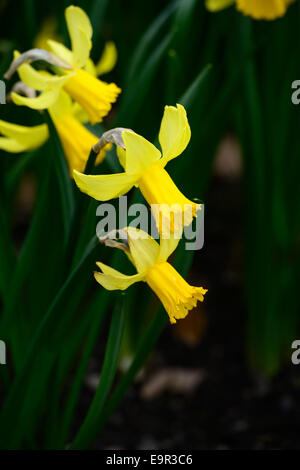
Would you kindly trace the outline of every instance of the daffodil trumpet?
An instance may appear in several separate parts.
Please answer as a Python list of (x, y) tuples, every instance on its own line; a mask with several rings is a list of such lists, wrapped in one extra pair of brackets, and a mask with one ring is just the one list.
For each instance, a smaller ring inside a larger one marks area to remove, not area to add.
[[(67, 26), (71, 40), (72, 50), (67, 48), (59, 42), (49, 39), (48, 43), (50, 51), (34, 49), (21, 54), (16, 50), (14, 54), (14, 61), (5, 75), (8, 79), (16, 69), (21, 80), (28, 86), (40, 92), (39, 96), (32, 98), (24, 97), (12, 92), (12, 100), (18, 105), (22, 105), (37, 109), (47, 109), (54, 105), (58, 98), (61, 89), (67, 92), (86, 112), (91, 123), (101, 122), (104, 116), (108, 115), (112, 105), (116, 100), (121, 90), (113, 83), (107, 83), (98, 79), (97, 75), (108, 72), (115, 65), (116, 55), (115, 49), (111, 43), (105, 49), (102, 62), (96, 66), (90, 58), (92, 28), (89, 18), (80, 7), (70, 6), (65, 10)], [(56, 67), (50, 73), (36, 70), (30, 63), (42, 59)]]
[(223, 9), (235, 4), (237, 9), (242, 13), (250, 16), (258, 20), (273, 20), (277, 18), (281, 17), (285, 14), (287, 9), (289, 5), (296, 0), (206, 0), (206, 6), (209, 11), (215, 12)]
[(108, 175), (86, 175), (74, 170), (74, 179), (81, 191), (100, 201), (106, 201), (124, 195), (134, 186), (139, 187), (143, 195), (151, 207), (160, 234), (164, 236), (182, 231), (182, 226), (188, 226), (201, 208), (201, 205), (187, 199), (179, 190), (165, 169), (166, 164), (184, 151), (189, 142), (191, 135), (190, 127), (188, 123), (186, 112), (182, 105), (166, 106), (161, 124), (159, 135), (159, 141), (162, 149), (162, 153), (151, 143), (131, 130), (125, 130), (121, 131), (122, 142), (118, 144), (118, 154), (120, 162), (124, 169), (124, 173)]
[[(127, 232), (129, 252), (126, 247), (122, 248), (136, 269), (138, 274), (130, 275), (126, 275), (100, 262), (96, 263), (102, 272), (95, 272), (94, 276), (97, 282), (107, 290), (125, 290), (134, 283), (142, 281), (147, 283), (160, 300), (169, 316), (170, 322), (174, 324), (178, 320), (186, 317), (191, 309), (195, 308), (198, 302), (202, 302), (207, 291), (208, 290), (201, 287), (190, 286), (167, 260), (177, 247), (179, 240), (173, 237), (166, 239), (162, 239), (159, 244), (145, 232), (128, 226), (125, 230), (126, 234)], [(120, 248), (119, 241), (114, 247)]]

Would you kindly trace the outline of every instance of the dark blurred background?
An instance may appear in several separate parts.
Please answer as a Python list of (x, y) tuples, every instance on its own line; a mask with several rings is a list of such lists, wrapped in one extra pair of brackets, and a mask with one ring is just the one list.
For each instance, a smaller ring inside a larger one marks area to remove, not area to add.
[[(291, 6), (285, 17), (272, 22), (257, 22), (238, 13), (234, 8), (215, 14), (208, 13), (201, 0), (171, 1), (88, 1), (75, 2), (90, 14), (94, 30), (92, 58), (98, 61), (106, 40), (114, 40), (118, 51), (118, 64), (107, 78), (122, 86), (122, 96), (104, 123), (107, 128), (119, 125), (130, 127), (152, 141), (156, 138), (164, 105), (180, 102), (182, 97), (193, 96), (187, 111), (192, 131), (192, 140), (184, 155), (169, 164), (168, 169), (174, 180), (187, 196), (201, 198), (205, 203), (205, 245), (195, 255), (188, 279), (191, 283), (209, 288), (204, 304), (175, 326), (166, 328), (121, 404), (110, 417), (94, 448), (132, 449), (277, 449), (300, 448), (300, 367), (291, 363), (292, 341), (299, 338), (300, 206), (299, 183), (300, 155), (300, 110), (291, 103), (291, 82), (300, 78), (300, 14), (299, 1)], [(54, 0), (50, 2), (1, 0), (0, 70), (2, 75), (10, 63), (14, 48), (23, 51), (32, 47), (33, 41), (47, 17), (57, 19), (57, 32), (68, 42), (63, 11), (71, 2)], [(35, 165), (41, 164), (32, 162), (17, 183), (17, 194), (10, 204), (15, 245), (20, 249), (33, 213), (36, 194)], [(99, 338), (90, 361), (74, 423), (74, 433), (85, 414), (99, 382), (99, 365), (104, 349), (103, 339)], [(1, 118), (24, 124), (38, 124), (43, 118), (30, 110), (8, 106), (1, 110)], [(4, 177), (17, 161), (18, 155), (0, 161), (2, 189)]]

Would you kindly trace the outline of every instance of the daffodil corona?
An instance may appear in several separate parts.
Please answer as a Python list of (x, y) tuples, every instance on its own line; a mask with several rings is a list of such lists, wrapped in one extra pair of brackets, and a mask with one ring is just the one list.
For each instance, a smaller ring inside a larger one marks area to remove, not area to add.
[(146, 200), (150, 205), (161, 235), (182, 231), (182, 226), (189, 226), (198, 209), (201, 209), (201, 205), (187, 199), (179, 190), (167, 172), (164, 168), (169, 161), (181, 154), (189, 143), (191, 133), (184, 107), (178, 103), (176, 107), (166, 105), (159, 134), (159, 141), (162, 149), (162, 153), (151, 143), (139, 135), (129, 130), (123, 131), (122, 136), (126, 150), (118, 149), (119, 159), (126, 172), (122, 173), (109, 175), (87, 175), (74, 171), (74, 179), (80, 190), (86, 193), (97, 200), (104, 201), (121, 196), (128, 192), (134, 185), (139, 187)]
[(237, 9), (244, 14), (252, 17), (258, 20), (264, 19), (265, 20), (273, 20), (284, 15), (289, 5), (296, 0), (206, 0), (206, 6), (209, 10), (213, 12), (218, 11), (234, 4), (236, 4)]
[[(97, 143), (98, 138), (84, 126), (76, 116), (76, 105), (73, 105), (71, 99), (68, 94), (61, 89), (59, 97), (55, 104), (49, 108), (49, 112), (61, 141), (69, 166), (71, 178), (73, 175), (73, 170), (84, 171), (91, 148)], [(95, 163), (98, 164), (104, 159), (106, 151), (108, 147), (107, 145), (106, 149), (102, 149)]]
[(159, 298), (169, 316), (171, 323), (176, 323), (176, 320), (185, 318), (191, 309), (195, 308), (198, 301), (203, 302), (205, 293), (208, 291), (202, 287), (197, 287), (189, 285), (167, 260), (176, 248), (178, 244), (179, 240), (172, 237), (168, 239), (162, 239), (159, 244), (145, 232), (129, 227), (126, 229), (130, 253), (129, 258), (137, 270), (137, 274), (129, 276), (125, 275), (114, 269), (100, 262), (96, 263), (102, 272), (95, 272), (94, 275), (98, 283), (108, 290), (125, 290), (131, 285), (137, 282), (142, 281), (146, 282)]
[[(111, 108), (112, 103), (115, 102), (121, 90), (113, 83), (107, 83), (98, 79), (95, 74), (108, 72), (110, 64), (114, 65), (116, 56), (115, 49), (110, 45), (105, 51), (105, 62), (104, 67), (94, 65), (90, 57), (92, 29), (89, 19), (81, 7), (69, 6), (66, 10), (66, 21), (71, 40), (72, 50), (67, 49), (62, 43), (50, 39), (47, 41), (48, 47), (51, 52), (69, 66), (69, 69), (56, 68), (57, 74), (48, 74), (43, 71), (38, 71), (27, 63), (22, 63), (18, 68), (20, 79), (28, 86), (41, 92), (37, 98), (28, 98), (12, 93), (12, 100), (19, 105), (24, 105), (36, 109), (45, 109), (54, 105), (62, 88), (76, 101), (84, 108), (92, 124), (99, 122), (107, 115)], [(15, 61), (21, 54), (15, 51)]]

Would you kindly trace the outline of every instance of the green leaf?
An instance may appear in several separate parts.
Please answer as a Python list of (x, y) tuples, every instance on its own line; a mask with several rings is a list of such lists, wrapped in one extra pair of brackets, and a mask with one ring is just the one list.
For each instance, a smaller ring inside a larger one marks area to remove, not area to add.
[(132, 81), (135, 81), (136, 77), (140, 72), (140, 70), (143, 66), (143, 61), (145, 61), (145, 57), (149, 54), (149, 50), (151, 45), (157, 37), (160, 32), (162, 28), (170, 17), (173, 11), (175, 10), (177, 2), (173, 2), (168, 5), (162, 12), (153, 22), (141, 38), (137, 47), (136, 48), (129, 65), (128, 68), (127, 76), (125, 80), (126, 88), (129, 86)]
[(73, 419), (75, 410), (80, 394), (84, 378), (90, 358), (98, 336), (99, 336), (99, 331), (106, 315), (109, 297), (108, 291), (101, 289), (96, 297), (84, 314), (88, 318), (90, 323), (88, 337), (85, 343), (83, 352), (76, 370), (74, 378), (70, 388), (70, 392), (66, 400), (62, 414), (62, 418), (60, 428), (60, 445), (62, 448), (65, 442), (66, 442)]
[(89, 447), (95, 436), (98, 432), (98, 424), (99, 418), (102, 414), (106, 399), (114, 380), (117, 369), (121, 343), (124, 328), (126, 311), (125, 302), (126, 294), (120, 294), (121, 300), (117, 301), (115, 309), (112, 316), (107, 344), (105, 354), (102, 370), (98, 387), (91, 405), (84, 421), (71, 447), (72, 450), (81, 449), (85, 449)]
[(152, 53), (144, 64), (142, 70), (131, 84), (124, 95), (123, 95), (116, 126), (121, 125), (131, 126), (139, 111), (143, 107), (144, 100), (154, 75), (168, 48), (172, 38), (172, 34), (168, 34), (160, 43)]
[(10, 228), (8, 219), (1, 200), (0, 198), (0, 224), (1, 228), (0, 245), (0, 258), (1, 262), (0, 277), (0, 289), (4, 304), (6, 303), (13, 271), (16, 263), (16, 255), (14, 247), (12, 241), (12, 235), (10, 232)]
[(182, 96), (178, 102), (187, 108), (190, 108), (199, 92), (200, 86), (201, 88), (207, 79), (212, 68), (212, 64), (208, 64), (203, 70), (201, 70), (195, 79), (188, 88)]
[[(31, 382), (35, 377), (31, 375), (31, 371), (36, 358), (38, 358), (39, 351), (49, 336), (54, 340), (56, 325), (61, 315), (61, 309), (64, 299), (69, 296), (72, 283), (81, 270), (84, 270), (88, 261), (98, 244), (98, 238), (94, 237), (87, 246), (82, 256), (80, 261), (72, 271), (67, 279), (57, 294), (47, 312), (41, 319), (40, 323), (34, 335), (26, 356), (23, 361), (23, 365), (16, 377), (1, 411), (0, 418), (1, 425), (0, 428), (0, 448), (8, 448), (11, 444), (15, 426), (18, 426), (19, 419), (22, 414), (20, 410), (27, 408), (27, 404), (24, 400), (24, 391), (31, 386)], [(49, 361), (49, 367), (51, 367), (51, 361)]]

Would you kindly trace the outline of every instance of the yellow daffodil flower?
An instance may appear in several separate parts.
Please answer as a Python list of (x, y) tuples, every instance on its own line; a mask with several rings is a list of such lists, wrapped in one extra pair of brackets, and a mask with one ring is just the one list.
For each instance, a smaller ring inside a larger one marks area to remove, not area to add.
[(237, 9), (244, 14), (252, 17), (258, 20), (273, 20), (284, 15), (286, 12), (288, 6), (296, 0), (206, 0), (206, 5), (207, 9), (213, 12), (218, 11), (231, 5), (236, 4)]
[[(61, 141), (62, 146), (68, 162), (71, 177), (73, 177), (73, 170), (84, 171), (90, 152), (92, 146), (98, 142), (98, 138), (83, 125), (80, 119), (81, 110), (72, 101), (69, 95), (61, 89), (55, 103), (49, 108), (49, 112)], [(49, 136), (49, 133), (47, 124), (42, 124), (38, 126), (28, 127), (0, 121), (0, 131), (4, 137), (0, 137), (0, 149), (13, 153), (23, 152), (33, 150), (42, 146)], [(110, 148), (110, 144), (100, 151), (95, 162), (97, 164), (102, 162), (108, 149)]]
[(29, 127), (15, 124), (0, 120), (0, 133), (2, 134), (0, 137), (0, 149), (12, 153), (17, 153), (34, 150), (42, 145), (48, 138), (49, 134), (47, 125), (43, 124), (36, 126)]
[(124, 173), (108, 175), (87, 175), (74, 171), (74, 179), (81, 191), (100, 201), (106, 201), (123, 195), (129, 191), (134, 185), (139, 187), (146, 200), (150, 205), (161, 234), (165, 231), (177, 232), (182, 224), (189, 225), (201, 206), (187, 199), (179, 190), (167, 172), (164, 168), (169, 161), (175, 158), (183, 152), (188, 144), (191, 136), (191, 132), (184, 107), (178, 103), (177, 107), (171, 106), (166, 106), (161, 124), (159, 135), (159, 141), (162, 149), (162, 153), (151, 143), (138, 134), (128, 130), (121, 132), (126, 151), (118, 150), (120, 161), (125, 169)]
[[(102, 61), (96, 67), (89, 57), (91, 46), (92, 28), (88, 17), (80, 7), (70, 6), (65, 11), (67, 25), (71, 40), (72, 50), (68, 49), (62, 44), (54, 40), (48, 40), (48, 45), (52, 53), (69, 65), (71, 70), (57, 68), (58, 74), (51, 75), (38, 71), (28, 63), (24, 63), (17, 68), (21, 80), (30, 87), (41, 92), (37, 98), (28, 98), (12, 93), (12, 100), (19, 105), (24, 105), (36, 109), (46, 109), (53, 105), (58, 98), (59, 92), (62, 88), (76, 101), (81, 105), (88, 115), (89, 119), (92, 124), (99, 122), (107, 115), (111, 108), (112, 103), (115, 102), (121, 90), (113, 83), (106, 83), (96, 78), (97, 72), (106, 73), (115, 62), (116, 58), (116, 51), (111, 42), (106, 47)], [(15, 60), (20, 56), (19, 52), (15, 51)]]
[(137, 282), (142, 281), (146, 282), (159, 298), (169, 316), (171, 323), (176, 323), (176, 320), (185, 318), (190, 310), (196, 307), (198, 301), (203, 301), (207, 290), (202, 287), (196, 287), (189, 285), (167, 260), (177, 247), (179, 240), (173, 237), (161, 240), (159, 244), (145, 232), (129, 227), (126, 230), (128, 237), (128, 241), (130, 253), (129, 258), (137, 270), (137, 274), (129, 276), (125, 275), (114, 269), (100, 262), (96, 263), (102, 272), (95, 272), (94, 277), (98, 283), (108, 290), (125, 290), (131, 285)]

